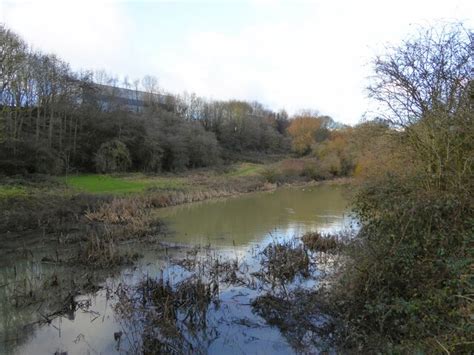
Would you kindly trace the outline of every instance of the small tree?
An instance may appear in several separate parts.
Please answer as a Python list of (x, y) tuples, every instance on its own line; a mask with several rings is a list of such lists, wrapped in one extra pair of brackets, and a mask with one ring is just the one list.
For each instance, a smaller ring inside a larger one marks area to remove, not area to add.
[(295, 152), (302, 155), (309, 153), (314, 145), (317, 141), (317, 137), (322, 135), (323, 131), (327, 131), (326, 125), (327, 121), (326, 118), (308, 114), (303, 114), (292, 119), (288, 128), (288, 132), (292, 139), (292, 147)]
[(97, 153), (95, 158), (96, 168), (98, 172), (103, 173), (123, 172), (127, 170), (131, 165), (131, 159), (129, 151), (124, 143), (116, 139), (103, 143), (100, 147)]

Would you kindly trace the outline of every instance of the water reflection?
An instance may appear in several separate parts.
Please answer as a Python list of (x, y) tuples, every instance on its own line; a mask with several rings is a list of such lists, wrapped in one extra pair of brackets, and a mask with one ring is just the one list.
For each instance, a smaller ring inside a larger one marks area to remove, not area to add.
[(283, 235), (295, 236), (314, 229), (329, 231), (340, 228), (350, 223), (347, 201), (343, 198), (343, 187), (322, 185), (308, 188), (289, 188), (266, 193), (248, 195), (243, 197), (217, 200), (185, 205), (159, 210), (156, 214), (168, 221), (174, 233), (167, 239), (171, 242), (198, 244), (204, 244), (209, 243), (215, 246), (240, 246), (259, 242), (270, 233), (274, 234), (279, 237)]
[[(251, 194), (242, 197), (204, 202), (157, 210), (156, 214), (169, 222), (173, 231), (165, 240), (171, 243), (188, 244), (210, 244), (224, 253), (243, 259), (249, 256), (249, 250), (257, 250), (271, 240), (297, 236), (311, 230), (335, 231), (349, 226), (351, 222), (342, 187), (325, 185), (309, 188), (289, 188), (267, 193)], [(21, 309), (12, 307), (11, 297), (5, 288), (0, 290), (0, 354), (50, 354), (66, 352), (70, 354), (100, 353), (105, 354), (127, 353), (126, 340), (118, 349), (114, 334), (123, 330), (123, 325), (118, 321), (113, 308), (116, 299), (105, 290), (76, 297), (76, 301), (88, 302), (89, 307), (64, 314), (40, 326), (31, 324), (42, 317), (38, 312), (42, 305), (37, 304)], [(236, 288), (221, 291), (221, 308), (215, 319), (220, 334), (207, 349), (207, 353), (241, 353), (284, 354), (293, 353), (292, 348), (277, 328), (269, 327), (263, 320), (254, 315), (248, 301), (257, 295)], [(169, 261), (182, 251), (169, 250), (166, 254), (147, 248), (138, 251), (145, 255), (137, 267), (124, 269), (117, 275), (111, 276), (105, 281), (110, 289), (116, 289), (119, 284), (132, 285), (145, 276), (154, 277), (161, 275), (170, 279), (179, 279), (181, 271), (169, 266)], [(41, 283), (49, 278), (44, 274), (72, 272), (65, 267), (52, 269), (40, 263), (38, 256), (35, 262), (29, 261), (26, 268), (19, 260), (0, 269), (0, 279), (3, 286), (19, 278), (32, 279), (39, 276)], [(239, 304), (240, 299), (247, 300)]]

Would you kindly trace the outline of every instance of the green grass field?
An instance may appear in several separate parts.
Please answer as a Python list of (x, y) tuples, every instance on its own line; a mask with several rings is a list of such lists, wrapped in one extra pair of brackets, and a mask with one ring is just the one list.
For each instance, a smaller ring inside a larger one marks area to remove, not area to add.
[[(137, 173), (120, 176), (92, 174), (77, 175), (62, 178), (68, 187), (78, 191), (96, 194), (122, 194), (143, 192), (149, 189), (172, 190), (187, 188), (192, 188), (193, 182), (185, 177), (149, 176)], [(241, 177), (257, 175), (262, 171), (263, 165), (247, 163), (242, 163), (235, 166), (235, 168), (223, 176), (232, 177)]]
[[(0, 184), (0, 199), (4, 199), (32, 195), (45, 192), (53, 194), (75, 193), (80, 192), (92, 194), (119, 194), (142, 193), (148, 190), (190, 190), (194, 189), (197, 183), (202, 183), (202, 177), (196, 181), (193, 174), (185, 175), (147, 175), (140, 173), (131, 173), (119, 175), (83, 174), (58, 177), (51, 177), (50, 183), (29, 183), (24, 186), (20, 184), (15, 184), (8, 182), (4, 184)], [(228, 179), (254, 176), (260, 174), (264, 167), (262, 164), (240, 163), (234, 165), (229, 172), (222, 174), (215, 174), (212, 169), (205, 173), (209, 182), (218, 179)]]
[(147, 177), (140, 174), (132, 175), (128, 175), (123, 177), (119, 177), (107, 175), (95, 175), (84, 175), (70, 176), (64, 180), (68, 186), (76, 190), (96, 194), (110, 194), (133, 193), (143, 192), (144, 191), (151, 188), (160, 189), (177, 189), (185, 185), (179, 178), (153, 177)]
[(23, 187), (12, 186), (4, 185), (0, 185), (0, 199), (12, 198), (13, 197), (26, 196), (27, 194), (27, 190)]

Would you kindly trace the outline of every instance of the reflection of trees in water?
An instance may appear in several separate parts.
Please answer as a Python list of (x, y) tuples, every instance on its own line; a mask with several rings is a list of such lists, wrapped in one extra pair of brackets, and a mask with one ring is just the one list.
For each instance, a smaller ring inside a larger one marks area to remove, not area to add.
[(39, 290), (44, 282), (42, 273), (38, 270), (37, 264), (27, 260), (26, 261), (18, 262), (11, 267), (4, 267), (0, 269), (0, 342), (0, 348), (5, 347), (5, 353), (10, 353), (18, 346), (27, 341), (33, 335), (32, 326), (27, 326), (35, 321), (37, 316), (34, 311), (38, 306), (33, 298), (35, 290)]
[(104, 281), (106, 277), (105, 272), (86, 272), (73, 267), (65, 267), (53, 263), (47, 264), (28, 259), (26, 260), (19, 260), (10, 267), (4, 267), (0, 269), (0, 349), (4, 349), (7, 354), (29, 342), (34, 335), (38, 326), (52, 324), (56, 318), (63, 317), (74, 321), (77, 309), (86, 311), (90, 308), (90, 299), (78, 299), (78, 295), (94, 292), (98, 289), (96, 285)]

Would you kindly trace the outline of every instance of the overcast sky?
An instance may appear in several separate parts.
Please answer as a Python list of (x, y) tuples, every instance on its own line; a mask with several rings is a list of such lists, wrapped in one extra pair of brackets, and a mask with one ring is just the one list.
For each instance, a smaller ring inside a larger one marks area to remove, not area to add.
[(370, 108), (365, 91), (370, 73), (370, 60), (378, 53), (383, 53), (383, 46), (388, 43), (398, 43), (418, 26), (441, 20), (460, 20), (472, 27), (474, 20), (474, 0), (406, 0), (390, 1), (374, 0), (274, 1), (268, 0), (220, 1), (100, 1), (16, 1), (0, 0), (0, 21), (21, 35), (35, 48), (54, 53), (70, 63), (74, 69), (102, 69), (122, 77), (126, 74), (131, 79), (149, 74), (158, 77), (161, 88), (171, 93), (194, 92), (207, 98), (256, 100), (275, 110), (284, 108), (292, 113), (300, 109), (315, 109), (345, 123), (356, 123)]

